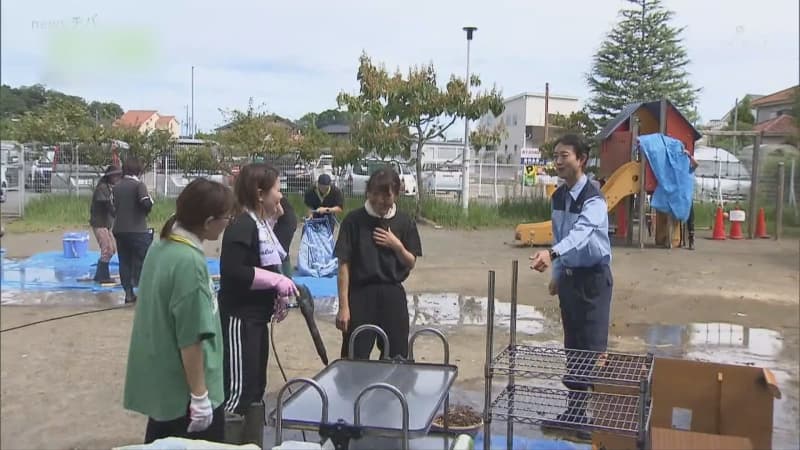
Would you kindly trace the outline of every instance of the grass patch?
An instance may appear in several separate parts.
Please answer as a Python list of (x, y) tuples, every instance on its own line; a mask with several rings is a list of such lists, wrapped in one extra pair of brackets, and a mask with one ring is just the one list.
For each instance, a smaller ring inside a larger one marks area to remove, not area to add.
[[(519, 223), (533, 222), (550, 219), (550, 207), (547, 201), (525, 198), (502, 201), (497, 205), (472, 201), (468, 214), (464, 213), (459, 202), (449, 199), (425, 198), (422, 204), (422, 216), (442, 226), (450, 228), (473, 229), (504, 227), (512, 227)], [(24, 218), (10, 222), (5, 225), (6, 231), (10, 233), (42, 232), (81, 229), (88, 229), (90, 197), (49, 194), (33, 199), (26, 205)], [(175, 210), (175, 199), (157, 198), (148, 221), (150, 226), (158, 230)], [(285, 194), (298, 216), (304, 216), (307, 210), (301, 194)], [(345, 201), (345, 214), (364, 205), (364, 197), (348, 197)], [(410, 214), (414, 213), (414, 199), (404, 197), (397, 203), (400, 209)]]

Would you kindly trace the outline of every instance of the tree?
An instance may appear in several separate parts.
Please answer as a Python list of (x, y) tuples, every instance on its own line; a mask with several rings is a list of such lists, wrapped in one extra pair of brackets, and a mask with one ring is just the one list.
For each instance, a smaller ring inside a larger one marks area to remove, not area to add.
[(331, 146), (331, 139), (329, 135), (312, 125), (309, 125), (302, 128), (299, 148), (301, 157), (306, 160), (313, 160), (319, 157), (322, 150)]
[(735, 111), (731, 110), (728, 120), (728, 126), (732, 131), (734, 123), (734, 120), (738, 120), (737, 127), (737, 131), (742, 129), (738, 125), (746, 124), (751, 126), (755, 124), (755, 117), (752, 112), (751, 99), (749, 96), (745, 96), (738, 104)]
[(329, 125), (350, 125), (352, 121), (352, 116), (349, 112), (336, 109), (330, 109), (323, 111), (317, 115), (315, 123), (318, 128), (323, 128)]
[(224, 130), (220, 131), (219, 136), (220, 142), (230, 147), (235, 155), (244, 156), (265, 152), (280, 155), (288, 152), (294, 147), (292, 130), (290, 126), (291, 122), (265, 111), (263, 105), (256, 106), (251, 98), (245, 111), (235, 110), (221, 110), (228, 124)]
[(508, 132), (505, 126), (504, 122), (500, 121), (496, 126), (492, 127), (481, 125), (474, 130), (470, 132), (470, 144), (475, 151), (480, 151), (481, 149), (494, 150), (494, 147), (500, 143), (504, 138), (508, 136)]
[(221, 165), (219, 159), (219, 155), (211, 145), (202, 145), (200, 146), (192, 146), (181, 150), (176, 156), (176, 162), (178, 167), (185, 176), (199, 175), (205, 173), (210, 173), (215, 172), (221, 169)]
[(120, 105), (112, 102), (104, 102), (92, 101), (88, 106), (89, 115), (98, 122), (103, 124), (110, 125), (117, 119), (122, 116), (124, 112)]
[(588, 106), (593, 117), (603, 125), (621, 111), (627, 103), (668, 99), (692, 122), (694, 115), (694, 106), (698, 92), (689, 82), (686, 68), (690, 62), (682, 42), (683, 28), (676, 28), (670, 24), (674, 14), (662, 6), (660, 0), (626, 0), (636, 5), (635, 9), (625, 8), (620, 11), (621, 19), (611, 30), (595, 55), (587, 81), (593, 96)]
[(556, 114), (550, 119), (549, 140), (540, 146), (540, 150), (545, 158), (552, 160), (555, 143), (558, 138), (566, 134), (577, 134), (583, 136), (588, 142), (590, 148), (594, 151), (598, 148), (595, 138), (598, 131), (597, 125), (591, 118), (589, 114), (585, 109), (580, 111), (574, 112), (567, 116), (560, 114)]
[[(355, 138), (355, 143), (367, 151), (392, 152), (401, 153), (415, 145), (416, 151), (416, 169), (418, 174), (422, 174), (421, 152), (425, 144), (433, 139), (444, 137), (445, 131), (451, 127), (457, 119), (466, 117), (475, 120), (490, 111), (496, 116), (502, 113), (504, 106), (500, 92), (495, 88), (472, 95), (467, 87), (478, 88), (481, 84), (480, 78), (474, 74), (469, 81), (452, 76), (443, 88), (438, 85), (437, 74), (433, 64), (412, 67), (405, 76), (398, 71), (391, 76), (384, 66), (375, 66), (368, 55), (362, 53), (357, 76), (360, 86), (359, 95), (340, 93), (337, 99), (339, 107), (345, 107), (353, 118), (351, 133)], [(422, 176), (417, 176), (416, 217), (420, 216), (420, 205), (419, 197), (423, 191)]]

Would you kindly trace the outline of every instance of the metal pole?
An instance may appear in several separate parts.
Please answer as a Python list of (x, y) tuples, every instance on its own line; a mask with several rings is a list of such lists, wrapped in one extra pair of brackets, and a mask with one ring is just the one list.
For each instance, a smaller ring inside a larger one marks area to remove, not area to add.
[(494, 201), (496, 205), (498, 202), (497, 178), (497, 163), (498, 165), (497, 156), (497, 150), (495, 150), (494, 153), (494, 179), (493, 183), (494, 189)]
[(638, 195), (639, 199), (638, 209), (639, 229), (638, 243), (640, 249), (644, 249), (645, 235), (645, 230), (647, 226), (646, 213), (646, 200), (647, 196), (645, 179), (646, 175), (646, 157), (642, 149), (638, 146), (639, 123), (638, 118), (634, 116), (631, 119), (632, 146), (638, 149), (639, 161), (640, 166), (639, 177), (640, 186)]
[(762, 134), (755, 135), (752, 157), (752, 167), (750, 193), (748, 216), (748, 238), (753, 240), (755, 233), (756, 201), (757, 200), (759, 177), (760, 161), (760, 148), (762, 140)]
[[(507, 388), (510, 393), (514, 391), (515, 379), (513, 372), (515, 368), (516, 358), (516, 338), (517, 316), (518, 290), (518, 280), (519, 260), (512, 260), (512, 267), (511, 294), (511, 300), (509, 340), (509, 369)], [(510, 417), (513, 416), (514, 402), (514, 396), (509, 396), (509, 408), (507, 424), (507, 435), (506, 439), (507, 445), (507, 450), (513, 450), (514, 422)]]
[(191, 68), (191, 129), (190, 131), (191, 137), (193, 140), (195, 136), (194, 125), (195, 121), (194, 110), (194, 65)]
[[(667, 125), (667, 103), (666, 99), (662, 99), (660, 104), (660, 108), (659, 127), (660, 133), (666, 135), (667, 131), (666, 129)], [(667, 239), (666, 246), (669, 250), (673, 248), (673, 243), (674, 223), (672, 215), (668, 213), (664, 213), (667, 215)]]
[(495, 271), (489, 271), (488, 280), (487, 314), (486, 323), (486, 355), (484, 371), (485, 380), (484, 415), (484, 435), (483, 446), (484, 450), (491, 450), (491, 434), (492, 374), (491, 369), (493, 342), (494, 309), (495, 305)]
[(784, 162), (778, 162), (778, 169), (777, 192), (776, 218), (775, 239), (780, 240), (782, 233), (783, 214), (784, 202), (784, 189), (785, 167)]
[[(469, 123), (469, 119), (465, 114), (464, 121), (464, 147), (462, 155), (462, 206), (465, 211), (469, 209)], [(478, 28), (468, 26), (462, 28), (466, 32), (467, 40), (467, 58), (465, 83), (467, 97), (466, 102), (470, 102), (470, 47), (473, 34)]]
[(545, 110), (544, 125), (544, 143), (549, 142), (549, 82), (546, 82), (545, 87), (545, 97), (544, 106)]

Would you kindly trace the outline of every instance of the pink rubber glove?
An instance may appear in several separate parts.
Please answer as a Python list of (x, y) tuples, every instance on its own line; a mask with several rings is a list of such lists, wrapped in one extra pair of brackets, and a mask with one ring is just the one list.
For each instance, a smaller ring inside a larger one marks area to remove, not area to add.
[(277, 292), (277, 297), (289, 297), (299, 295), (297, 288), (291, 279), (280, 274), (259, 268), (254, 268), (254, 277), (251, 290), (275, 289)]

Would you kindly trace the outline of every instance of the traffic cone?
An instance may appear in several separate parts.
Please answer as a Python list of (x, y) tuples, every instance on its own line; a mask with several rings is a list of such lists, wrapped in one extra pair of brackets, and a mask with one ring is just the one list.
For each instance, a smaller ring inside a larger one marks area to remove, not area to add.
[(759, 209), (757, 218), (755, 234), (755, 238), (769, 239), (771, 237), (767, 233), (766, 222), (764, 209), (763, 207)]
[(731, 221), (730, 229), (729, 233), (728, 238), (734, 240), (739, 240), (744, 239), (744, 235), (743, 235), (741, 226), (742, 222), (738, 221)]
[(712, 238), (714, 240), (726, 240), (724, 225), (724, 220), (722, 208), (718, 207), (716, 212), (715, 221), (713, 229), (713, 233)]

